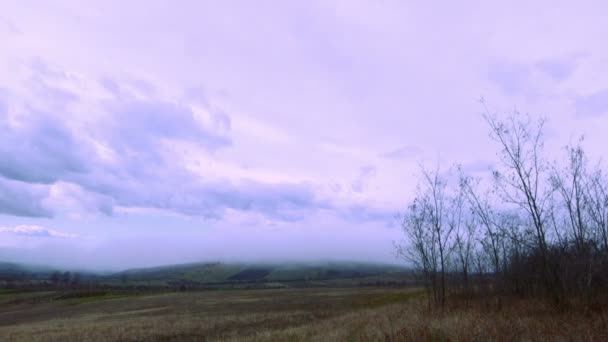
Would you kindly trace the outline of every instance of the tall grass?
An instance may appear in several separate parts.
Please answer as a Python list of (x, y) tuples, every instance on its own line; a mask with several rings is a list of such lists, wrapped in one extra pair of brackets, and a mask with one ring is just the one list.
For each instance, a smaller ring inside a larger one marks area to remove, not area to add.
[[(608, 340), (608, 315), (606, 310), (589, 310), (582, 305), (558, 311), (545, 301), (528, 299), (505, 299), (500, 309), (490, 301), (451, 299), (445, 309), (429, 308), (426, 299), (417, 291), (407, 290), (403, 292), (377, 290), (373, 292), (362, 292), (353, 297), (352, 291), (334, 303), (340, 291), (326, 293), (321, 290), (290, 293), (288, 289), (271, 298), (258, 290), (233, 294), (213, 294), (203, 305), (199, 304), (206, 295), (186, 294), (173, 294), (165, 297), (129, 298), (115, 301), (105, 308), (117, 308), (109, 312), (103, 312), (92, 303), (82, 308), (89, 308), (81, 316), (68, 319), (57, 319), (0, 327), (0, 340), (17, 341), (278, 341), (603, 341)], [(306, 297), (307, 307), (298, 301), (285, 305), (290, 295)], [(223, 311), (208, 309), (212, 299), (215, 305), (225, 306)]]

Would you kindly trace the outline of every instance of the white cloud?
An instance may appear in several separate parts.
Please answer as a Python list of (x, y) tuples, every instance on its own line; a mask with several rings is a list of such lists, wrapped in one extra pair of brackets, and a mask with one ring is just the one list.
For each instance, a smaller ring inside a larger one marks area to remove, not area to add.
[(79, 235), (65, 233), (52, 229), (40, 226), (32, 225), (19, 225), (14, 227), (0, 227), (0, 233), (7, 233), (22, 236), (32, 237), (37, 238), (75, 238)]

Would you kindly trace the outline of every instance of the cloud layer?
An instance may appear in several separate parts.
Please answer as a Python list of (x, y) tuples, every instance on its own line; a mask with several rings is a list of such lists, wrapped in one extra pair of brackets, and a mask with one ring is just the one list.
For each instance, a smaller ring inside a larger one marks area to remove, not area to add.
[(44, 227), (38, 226), (24, 225), (20, 225), (15, 227), (0, 227), (0, 233), (6, 233), (30, 237), (53, 238), (73, 238), (77, 235), (63, 233), (55, 230)]
[[(560, 144), (584, 132), (590, 155), (602, 156), (605, 152), (608, 114), (607, 24), (601, 15), (607, 4), (599, 1), (554, 4), (545, 1), (496, 4), (467, 1), (439, 6), (422, 2), (351, 2), (335, 1), (236, 3), (185, 1), (178, 6), (167, 1), (89, 2), (60, 1), (44, 4), (28, 0), (10, 5), (0, 15), (0, 40), (5, 48), (0, 56), (0, 201), (0, 226), (48, 226), (81, 237), (62, 242), (80, 246), (151, 235), (160, 240), (171, 237), (183, 242), (206, 228), (240, 232), (220, 237), (230, 239), (256, 229), (290, 232), (301, 228), (346, 231), (353, 226), (367, 233), (345, 238), (351, 245), (364, 246), (365, 235), (386, 237), (372, 248), (391, 250), (395, 216), (413, 194), (419, 163), (461, 163), (469, 172), (478, 173), (490, 168), (495, 155), (477, 100), (483, 95), (493, 111), (508, 112), (514, 108), (549, 117), (547, 145)], [(260, 244), (252, 250), (281, 250), (284, 255), (299, 242), (295, 232), (275, 244)], [(231, 243), (218, 237), (217, 245)]]

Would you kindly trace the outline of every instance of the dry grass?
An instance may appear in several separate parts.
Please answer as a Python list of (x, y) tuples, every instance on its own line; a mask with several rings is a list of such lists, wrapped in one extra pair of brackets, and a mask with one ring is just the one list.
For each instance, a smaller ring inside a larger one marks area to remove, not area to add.
[[(541, 303), (522, 301), (507, 303), (499, 312), (495, 307), (478, 304), (452, 307), (442, 311), (429, 311), (418, 290), (364, 289), (302, 289), (298, 290), (240, 291), (181, 293), (115, 299), (85, 303), (48, 303), (0, 307), (0, 340), (17, 341), (138, 341), (147, 340), (172, 341), (421, 341), (608, 341), (607, 314), (600, 312), (588, 312), (573, 310), (557, 312)], [(6, 317), (14, 317), (10, 325)]]
[(514, 303), (499, 311), (478, 306), (472, 306), (465, 308), (453, 308), (442, 311), (429, 311), (422, 299), (413, 299), (405, 304), (393, 304), (374, 309), (353, 312), (321, 322), (290, 328), (280, 331), (262, 331), (254, 336), (237, 340), (254, 341), (279, 340), (283, 341), (325, 341), (329, 340), (342, 341), (608, 341), (608, 316), (604, 313), (585, 313), (576, 311), (556, 312), (551, 308), (539, 303), (524, 302)]

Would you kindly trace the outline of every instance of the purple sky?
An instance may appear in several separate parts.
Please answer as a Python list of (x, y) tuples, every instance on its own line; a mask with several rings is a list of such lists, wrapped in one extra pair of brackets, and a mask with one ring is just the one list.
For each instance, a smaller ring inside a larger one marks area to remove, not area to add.
[(549, 118), (547, 147), (557, 155), (560, 147), (584, 133), (586, 146), (593, 159), (606, 155), (608, 121), (608, 5), (603, 1), (510, 1), (499, 7), (496, 2), (362, 1), (83, 1), (48, 1), (8, 0), (0, 8), (0, 260), (78, 267), (119, 268), (204, 260), (247, 261), (276, 260), (349, 260), (395, 262), (392, 244), (401, 237), (395, 217), (413, 195), (419, 163), (450, 165), (458, 161), (471, 173), (486, 172), (496, 155), (481, 115), (480, 96), (484, 97), (492, 110), (507, 113), (515, 108)]

